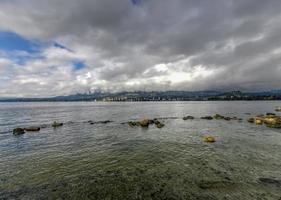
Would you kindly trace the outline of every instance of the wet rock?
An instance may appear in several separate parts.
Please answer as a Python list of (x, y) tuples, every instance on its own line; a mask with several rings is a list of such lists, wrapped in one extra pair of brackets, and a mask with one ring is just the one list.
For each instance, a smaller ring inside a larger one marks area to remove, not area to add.
[(31, 132), (36, 132), (40, 131), (40, 127), (27, 127), (23, 129), (26, 131)]
[(131, 128), (132, 127), (139, 126), (147, 128), (148, 127), (150, 126), (148, 125), (155, 124), (157, 128), (161, 128), (165, 126), (164, 123), (161, 122), (157, 119), (142, 119), (144, 120), (136, 121), (129, 121), (128, 124)]
[(212, 143), (216, 141), (215, 137), (209, 135), (205, 135), (204, 137), (203, 135), (203, 141), (205, 142)]
[(280, 116), (272, 115), (268, 115), (262, 116), (264, 115), (260, 115), (254, 118), (251, 118), (251, 121), (252, 119), (255, 121), (251, 122), (253, 121), (250, 122), (252, 123), (256, 123), (254, 124), (260, 125), (265, 124), (267, 127), (272, 128), (281, 128), (281, 118)]
[(281, 107), (278, 107), (274, 110), (277, 112), (281, 112)]
[(213, 120), (213, 117), (211, 116), (203, 116), (205, 117), (201, 117), (201, 119), (212, 120)]
[(157, 126), (155, 127), (159, 128), (163, 128), (165, 125), (163, 123), (159, 123), (155, 125)]
[(254, 123), (255, 121), (255, 119), (253, 118), (249, 118), (247, 121), (250, 123)]
[(232, 119), (229, 117), (224, 117), (223, 119), (227, 121), (230, 121)]
[(21, 128), (17, 128), (13, 129), (13, 134), (16, 135), (21, 135), (25, 133), (25, 130)]
[(191, 120), (195, 118), (192, 116), (186, 116), (182, 118), (184, 119), (182, 120)]
[(266, 113), (267, 116), (275, 116), (277, 114), (273, 113)]
[(129, 120), (128, 125), (132, 127), (140, 125), (138, 123), (133, 121), (130, 121)]
[(156, 125), (162, 123), (157, 119), (155, 118), (153, 121), (154, 124)]
[(139, 125), (142, 127), (148, 127), (150, 123), (150, 120), (148, 119), (144, 119), (139, 121)]
[(258, 125), (262, 125), (263, 123), (263, 119), (259, 117), (257, 117), (254, 119), (254, 123)]
[(216, 119), (224, 119), (225, 117), (219, 114), (215, 114), (213, 118)]
[(52, 125), (53, 128), (55, 128), (63, 126), (63, 123), (61, 123), (54, 121)]
[(263, 119), (264, 123), (267, 124), (281, 124), (281, 117), (277, 116), (265, 116)]

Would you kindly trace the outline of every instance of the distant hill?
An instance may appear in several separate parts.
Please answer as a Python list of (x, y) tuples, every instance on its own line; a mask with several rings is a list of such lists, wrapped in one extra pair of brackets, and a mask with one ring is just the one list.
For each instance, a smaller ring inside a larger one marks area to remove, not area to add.
[(60, 96), (48, 98), (4, 98), (0, 99), (0, 102), (22, 102), (45, 101), (204, 101), (235, 100), (281, 100), (281, 90), (272, 90), (274, 91), (254, 92), (230, 91), (231, 92), (211, 91), (157, 91), (153, 91), (149, 92), (145, 91), (125, 92), (111, 93), (106, 93), (100, 92), (80, 94), (81, 93), (65, 96)]

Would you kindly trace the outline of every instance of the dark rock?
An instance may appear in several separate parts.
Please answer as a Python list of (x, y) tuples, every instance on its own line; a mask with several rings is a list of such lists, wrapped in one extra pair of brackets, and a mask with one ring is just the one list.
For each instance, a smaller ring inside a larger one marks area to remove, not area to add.
[(197, 184), (199, 188), (204, 189), (220, 189), (226, 187), (232, 186), (234, 183), (230, 181), (220, 180), (222, 181), (202, 181), (198, 183)]
[(40, 131), (40, 127), (27, 127), (23, 129), (26, 131), (32, 132), (36, 132)]
[(165, 126), (163, 123), (160, 123), (156, 124), (157, 128), (161, 128)]
[(214, 118), (211, 116), (203, 116), (205, 117), (201, 117), (201, 119), (212, 120)]
[(138, 126), (140, 125), (136, 122), (134, 121), (130, 121), (129, 120), (128, 125), (132, 127), (137, 126)]
[(281, 112), (281, 107), (278, 107), (274, 110), (277, 112)]
[(255, 119), (253, 118), (249, 118), (247, 121), (250, 123), (254, 123), (255, 121)]
[(279, 186), (280, 185), (281, 187), (281, 180), (278, 180), (270, 178), (259, 178), (259, 182), (266, 184), (271, 184)]
[(182, 120), (189, 120), (190, 119), (191, 120), (195, 118), (192, 116), (186, 116), (182, 118), (184, 119)]
[(55, 121), (54, 123), (53, 121), (52, 127), (56, 128), (59, 127), (63, 126), (63, 123), (60, 123)]
[(21, 135), (25, 133), (25, 130), (21, 128), (17, 128), (13, 129), (13, 134), (16, 135)]
[(95, 122), (101, 124), (105, 124), (113, 122), (114, 121), (106, 120), (105, 121), (101, 121)]
[(266, 113), (267, 116), (275, 116), (277, 114), (273, 113)]
[(161, 123), (158, 119), (154, 119), (153, 121), (154, 125), (155, 123), (156, 125)]
[(232, 119), (229, 117), (224, 117), (224, 120), (229, 121)]

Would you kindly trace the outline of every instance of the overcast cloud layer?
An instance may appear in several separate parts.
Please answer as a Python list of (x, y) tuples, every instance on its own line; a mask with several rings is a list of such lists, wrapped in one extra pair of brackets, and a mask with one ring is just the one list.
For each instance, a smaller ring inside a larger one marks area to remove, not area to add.
[[(15, 33), (31, 42), (41, 44), (34, 51), (16, 50), (7, 52), (4, 48), (0, 52), (0, 97), (11, 96), (46, 96), (63, 95), (91, 90), (116, 91), (131, 90), (208, 90), (212, 89), (225, 90), (258, 90), (281, 89), (281, 0), (275, 0), (43, 0), (0, 0), (0, 31), (7, 31)], [(76, 67), (78, 61), (81, 65)]]

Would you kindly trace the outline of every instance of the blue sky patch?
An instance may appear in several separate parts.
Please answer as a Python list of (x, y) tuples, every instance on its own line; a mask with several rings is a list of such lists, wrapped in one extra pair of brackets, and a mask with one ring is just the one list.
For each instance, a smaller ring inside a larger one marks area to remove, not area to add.
[(78, 61), (73, 61), (73, 64), (74, 70), (80, 70), (86, 67), (85, 63), (83, 62), (85, 61), (80, 61), (82, 60)]
[(38, 51), (38, 50), (41, 46), (42, 45), (38, 42), (32, 41), (24, 38), (12, 32), (0, 31), (0, 50), (5, 51), (3, 52), (16, 51), (25, 51), (31, 53)]

